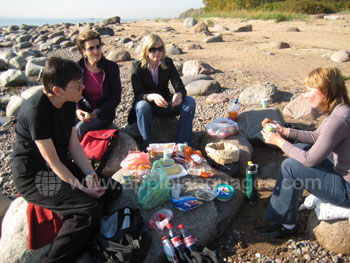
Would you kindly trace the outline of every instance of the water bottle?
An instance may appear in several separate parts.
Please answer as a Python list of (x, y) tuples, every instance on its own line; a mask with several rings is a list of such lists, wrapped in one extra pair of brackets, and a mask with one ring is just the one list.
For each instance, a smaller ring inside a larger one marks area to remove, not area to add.
[(196, 244), (192, 235), (186, 231), (185, 232), (183, 224), (178, 225), (179, 230), (180, 229), (185, 246), (190, 252), (198, 252), (198, 250)]
[(162, 244), (164, 252), (169, 262), (173, 263), (177, 263), (179, 262), (178, 258), (176, 254), (173, 246), (167, 237), (168, 236), (163, 236), (161, 240), (162, 240)]
[(238, 116), (239, 108), (238, 102), (238, 98), (236, 98), (233, 104), (232, 103), (228, 110), (228, 118), (234, 121), (236, 121)]
[(250, 161), (249, 160), (246, 175), (246, 195), (248, 199), (249, 202), (252, 203), (256, 202), (258, 198), (257, 179), (257, 166)]
[(131, 212), (129, 208), (125, 208), (124, 211), (124, 217), (121, 229), (125, 229), (130, 227), (130, 214)]
[(171, 222), (166, 226), (169, 231), (169, 234), (170, 240), (177, 253), (180, 260), (180, 261), (185, 262), (186, 260), (185, 255), (186, 251), (185, 250), (185, 246), (182, 239), (181, 235), (173, 231)]

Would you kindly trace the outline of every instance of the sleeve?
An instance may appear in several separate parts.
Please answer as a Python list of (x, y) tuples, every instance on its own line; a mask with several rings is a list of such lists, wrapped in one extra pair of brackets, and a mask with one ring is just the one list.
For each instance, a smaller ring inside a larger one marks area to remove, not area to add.
[(134, 93), (135, 101), (146, 100), (146, 96), (149, 94), (146, 94), (145, 89), (145, 84), (141, 76), (141, 69), (138, 61), (134, 61), (132, 64), (132, 68), (131, 79), (133, 91)]
[(169, 59), (170, 65), (169, 64), (170, 70), (170, 80), (174, 89), (176, 93), (178, 92), (182, 93), (183, 97), (184, 98), (187, 94), (187, 92), (183, 83), (175, 66), (172, 60), (173, 59)]
[(31, 135), (33, 141), (38, 140), (48, 139), (52, 137), (51, 132), (49, 127), (50, 119), (48, 112), (49, 111), (40, 110), (37, 108), (35, 108), (28, 112), (27, 119), (28, 129)]
[(319, 136), (321, 126), (315, 131), (305, 131), (294, 129), (290, 129), (290, 133), (288, 137), (290, 139), (297, 140), (300, 142), (312, 144), (314, 144)]
[(308, 167), (313, 167), (318, 165), (327, 158), (327, 157), (340, 142), (344, 139), (347, 134), (349, 128), (347, 126), (344, 117), (338, 116), (332, 116), (332, 119), (329, 119), (326, 124), (320, 126), (318, 130), (319, 135), (316, 141), (311, 148), (307, 151), (300, 149), (289, 142), (285, 142), (282, 149), (288, 156), (295, 159), (304, 165)]
[(108, 74), (109, 75), (105, 77), (108, 78), (108, 83), (109, 95), (107, 100), (106, 100), (94, 110), (96, 113), (98, 117), (106, 117), (104, 116), (112, 111), (110, 110), (115, 110), (121, 101), (121, 88), (120, 71), (118, 66), (116, 63), (112, 62), (114, 65), (110, 65), (108, 66), (113, 68), (110, 70), (106, 70), (106, 74)]

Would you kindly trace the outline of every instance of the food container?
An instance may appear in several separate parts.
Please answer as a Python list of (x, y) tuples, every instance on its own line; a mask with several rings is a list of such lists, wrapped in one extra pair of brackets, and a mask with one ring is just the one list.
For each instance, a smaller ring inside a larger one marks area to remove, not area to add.
[(268, 99), (262, 99), (261, 102), (262, 107), (264, 108), (268, 108)]
[(228, 184), (222, 183), (224, 184), (219, 184), (215, 186), (214, 191), (217, 195), (217, 197), (216, 198), (221, 201), (227, 201), (231, 199), (234, 193), (234, 190), (232, 186)]
[(271, 123), (268, 123), (266, 124), (264, 130), (265, 128), (265, 131), (275, 132), (277, 127), (276, 125)]

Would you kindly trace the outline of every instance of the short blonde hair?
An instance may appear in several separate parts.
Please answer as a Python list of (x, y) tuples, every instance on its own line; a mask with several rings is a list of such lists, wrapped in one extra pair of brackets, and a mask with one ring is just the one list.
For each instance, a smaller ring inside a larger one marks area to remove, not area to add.
[(325, 67), (323, 68), (318, 68), (310, 72), (305, 80), (305, 85), (309, 87), (318, 89), (324, 96), (323, 104), (320, 109), (322, 113), (329, 115), (333, 110), (337, 104), (341, 103), (350, 106), (350, 102), (345, 84), (344, 79), (339, 69), (335, 67)]
[(85, 41), (91, 40), (98, 39), (100, 44), (102, 43), (101, 38), (99, 33), (93, 30), (89, 29), (88, 29), (79, 33), (79, 34), (76, 40), (76, 44), (78, 49), (81, 54), (82, 55), (83, 55), (84, 45)]
[(158, 35), (154, 34), (150, 34), (144, 38), (142, 48), (139, 57), (139, 61), (141, 61), (141, 68), (143, 68), (144, 69), (149, 67), (149, 58), (148, 60), (149, 49), (153, 47), (159, 42), (161, 42), (164, 48), (162, 53), (161, 64), (160, 66), (164, 69), (168, 68), (167, 67), (164, 61), (165, 55), (166, 57), (166, 52), (163, 40)]

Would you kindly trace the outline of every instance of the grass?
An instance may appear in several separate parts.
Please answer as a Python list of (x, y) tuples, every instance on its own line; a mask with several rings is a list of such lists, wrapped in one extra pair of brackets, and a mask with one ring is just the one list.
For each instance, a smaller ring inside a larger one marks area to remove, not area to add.
[(240, 18), (246, 20), (275, 20), (275, 22), (289, 21), (298, 20), (305, 20), (309, 17), (308, 16), (304, 14), (289, 13), (283, 12), (277, 12), (261, 11), (239, 10), (232, 10), (234, 11), (226, 12), (210, 12), (202, 14), (199, 18), (221, 17), (222, 18)]
[(344, 80), (345, 81), (350, 80), (350, 76), (343, 76)]
[(157, 18), (153, 21), (158, 22), (160, 22), (167, 23), (172, 19), (170, 18)]

